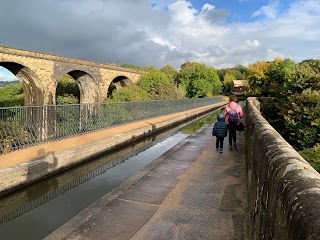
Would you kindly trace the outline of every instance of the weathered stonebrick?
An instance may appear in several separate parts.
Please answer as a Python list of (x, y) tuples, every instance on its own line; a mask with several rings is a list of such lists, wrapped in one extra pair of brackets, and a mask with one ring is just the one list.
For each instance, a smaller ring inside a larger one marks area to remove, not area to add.
[(77, 82), (80, 90), (80, 103), (93, 103), (103, 101), (107, 96), (108, 89), (112, 81), (122, 81), (122, 84), (127, 85), (137, 83), (140, 76), (140, 71), (120, 67), (107, 64), (98, 63), (82, 60), (63, 57), (52, 55), (4, 47), (0, 46), (0, 65), (13, 72), (22, 83), (24, 87), (25, 97), (25, 105), (40, 105), (55, 104), (56, 87), (61, 78), (67, 74), (71, 75)]

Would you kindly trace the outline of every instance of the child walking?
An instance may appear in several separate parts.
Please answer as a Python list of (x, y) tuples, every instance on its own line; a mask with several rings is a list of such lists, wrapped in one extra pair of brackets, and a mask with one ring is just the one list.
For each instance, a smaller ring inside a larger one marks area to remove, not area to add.
[(217, 122), (215, 123), (212, 131), (212, 135), (215, 136), (216, 136), (216, 150), (220, 152), (221, 154), (223, 151), (223, 143), (224, 139), (227, 135), (228, 130), (227, 125), (225, 122), (225, 119), (223, 114), (219, 114), (217, 117)]

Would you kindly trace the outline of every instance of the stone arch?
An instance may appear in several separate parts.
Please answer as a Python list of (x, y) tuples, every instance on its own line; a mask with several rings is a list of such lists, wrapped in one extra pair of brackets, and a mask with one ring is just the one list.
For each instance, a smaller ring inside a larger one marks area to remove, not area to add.
[(77, 83), (79, 88), (80, 94), (80, 104), (87, 103), (94, 103), (99, 101), (99, 91), (98, 86), (94, 78), (89, 74), (81, 70), (73, 70), (65, 74), (67, 74), (71, 76)]
[(116, 89), (120, 89), (126, 87), (127, 87), (133, 84), (133, 81), (127, 77), (122, 75), (114, 78), (110, 83), (108, 88), (108, 92), (107, 96), (109, 97), (112, 93), (112, 91)]
[(0, 66), (1, 66), (7, 69), (13, 73), (19, 80), (22, 83), (24, 91), (24, 105), (27, 106), (42, 105), (44, 104), (43, 87), (40, 80), (33, 71), (32, 71), (27, 67), (15, 62), (0, 62)]

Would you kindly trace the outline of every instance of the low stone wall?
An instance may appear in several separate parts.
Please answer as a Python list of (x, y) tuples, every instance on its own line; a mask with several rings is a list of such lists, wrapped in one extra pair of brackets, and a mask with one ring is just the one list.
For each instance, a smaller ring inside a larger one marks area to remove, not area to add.
[(260, 115), (259, 102), (254, 98), (248, 98), (246, 105), (246, 153), (248, 196), (249, 224), (249, 239), (295, 239), (299, 240), (314, 239), (320, 239), (320, 174), (310, 166), (308, 162), (299, 155), (264, 118)]

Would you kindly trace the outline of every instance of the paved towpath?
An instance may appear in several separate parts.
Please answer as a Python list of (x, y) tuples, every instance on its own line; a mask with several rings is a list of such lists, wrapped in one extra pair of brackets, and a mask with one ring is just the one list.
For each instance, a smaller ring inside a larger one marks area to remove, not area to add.
[(212, 240), (246, 239), (245, 230), (246, 222), (245, 207), (246, 203), (245, 199), (246, 193), (244, 175), (244, 134), (238, 135), (238, 150), (228, 151), (227, 137), (225, 141), (225, 148), (223, 153), (215, 152), (215, 140), (211, 135), (213, 123), (202, 128), (171, 149), (128, 180), (118, 188), (101, 199), (50, 235), (45, 239), (109, 239), (123, 240), (130, 239), (136, 240), (145, 239), (152, 240), (171, 239), (183, 240), (208, 239)]

